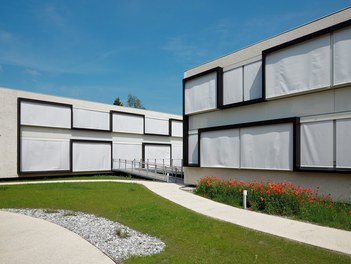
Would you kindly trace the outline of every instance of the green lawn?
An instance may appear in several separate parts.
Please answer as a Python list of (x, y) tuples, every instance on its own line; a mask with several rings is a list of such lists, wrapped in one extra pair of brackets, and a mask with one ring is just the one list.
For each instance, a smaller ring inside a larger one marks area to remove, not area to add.
[(141, 185), (129, 183), (56, 183), (55, 184), (8, 186), (0, 186), (0, 208), (44, 208), (76, 210), (96, 214), (121, 223), (140, 231), (160, 238), (167, 246), (165, 251), (160, 254), (147, 257), (137, 257), (129, 259), (125, 263), (232, 263), (351, 263), (351, 257), (299, 243), (294, 242), (244, 228), (231, 224), (215, 220), (192, 212), (154, 194)]
[(37, 180), (44, 181), (56, 181), (61, 180), (65, 181), (74, 180), (122, 180), (129, 180), (136, 179), (129, 176), (119, 176), (111, 174), (106, 174), (102, 175), (94, 175), (70, 176), (66, 176), (62, 177), (58, 176), (46, 176), (38, 178), (39, 177), (30, 177), (16, 178), (10, 179), (12, 178), (4, 179), (0, 179), (0, 182), (22, 182), (39, 181)]

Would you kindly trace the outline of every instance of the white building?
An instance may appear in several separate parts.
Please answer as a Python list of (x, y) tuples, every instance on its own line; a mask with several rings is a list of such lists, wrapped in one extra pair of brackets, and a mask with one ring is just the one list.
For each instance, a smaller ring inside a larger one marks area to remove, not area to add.
[(183, 81), (184, 159), (185, 183), (194, 184), (203, 176), (215, 175), (225, 179), (234, 178), (246, 181), (263, 179), (273, 181), (290, 181), (294, 184), (314, 188), (319, 185), (322, 193), (330, 193), (336, 198), (350, 201), (351, 193), (351, 7), (338, 12), (196, 67), (185, 72)]
[(182, 117), (174, 115), (145, 110), (130, 108), (46, 95), (4, 88), (0, 88), (0, 178), (11, 178), (31, 176), (69, 175), (111, 172), (119, 159), (128, 160), (155, 160), (170, 163), (172, 159), (174, 165), (181, 165), (182, 159)]

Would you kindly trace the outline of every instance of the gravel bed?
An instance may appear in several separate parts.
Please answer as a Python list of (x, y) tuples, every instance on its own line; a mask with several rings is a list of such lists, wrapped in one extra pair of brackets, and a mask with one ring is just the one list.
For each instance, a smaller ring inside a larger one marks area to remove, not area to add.
[(165, 244), (161, 240), (136, 231), (117, 222), (114, 222), (107, 219), (90, 214), (74, 211), (46, 209), (6, 209), (6, 211), (18, 213), (46, 220), (59, 225), (69, 230), (74, 232), (94, 245), (107, 255), (117, 263), (121, 262), (131, 256), (145, 256), (159, 253), (165, 248)]

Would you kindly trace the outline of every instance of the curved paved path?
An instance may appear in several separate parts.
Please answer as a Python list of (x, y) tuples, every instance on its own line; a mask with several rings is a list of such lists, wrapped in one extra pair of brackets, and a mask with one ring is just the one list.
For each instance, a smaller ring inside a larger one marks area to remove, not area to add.
[(270, 215), (254, 212), (233, 207), (212, 201), (179, 189), (182, 186), (172, 183), (165, 183), (148, 181), (120, 180), (68, 180), (66, 181), (44, 181), (28, 182), (0, 183), (0, 185), (27, 184), (36, 184), (66, 182), (118, 182), (137, 183), (143, 185), (155, 193), (171, 201), (189, 209), (204, 215), (259, 231), (297, 241), (327, 249), (351, 255), (351, 232), (332, 228), (324, 227), (307, 223)]
[(48, 264), (75, 264), (79, 263), (92, 264), (113, 264), (116, 263), (94, 246), (78, 235), (60, 226), (44, 220), (20, 214), (3, 211), (0, 211), (0, 263), (13, 264)]

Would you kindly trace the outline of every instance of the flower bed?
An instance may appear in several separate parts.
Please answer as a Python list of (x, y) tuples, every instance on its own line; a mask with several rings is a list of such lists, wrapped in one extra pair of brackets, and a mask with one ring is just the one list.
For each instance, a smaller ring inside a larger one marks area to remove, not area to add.
[(333, 202), (331, 195), (319, 195), (319, 187), (313, 190), (309, 188), (304, 188), (285, 181), (277, 183), (268, 181), (265, 184), (261, 178), (260, 182), (256, 180), (246, 183), (232, 179), (228, 181), (224, 181), (214, 176), (207, 176), (200, 179), (195, 190), (195, 193), (213, 200), (235, 206), (243, 206), (243, 190), (247, 190), (247, 205), (250, 210), (259, 211), (270, 214), (285, 216), (317, 223), (342, 229), (351, 230), (351, 208), (350, 204)]

